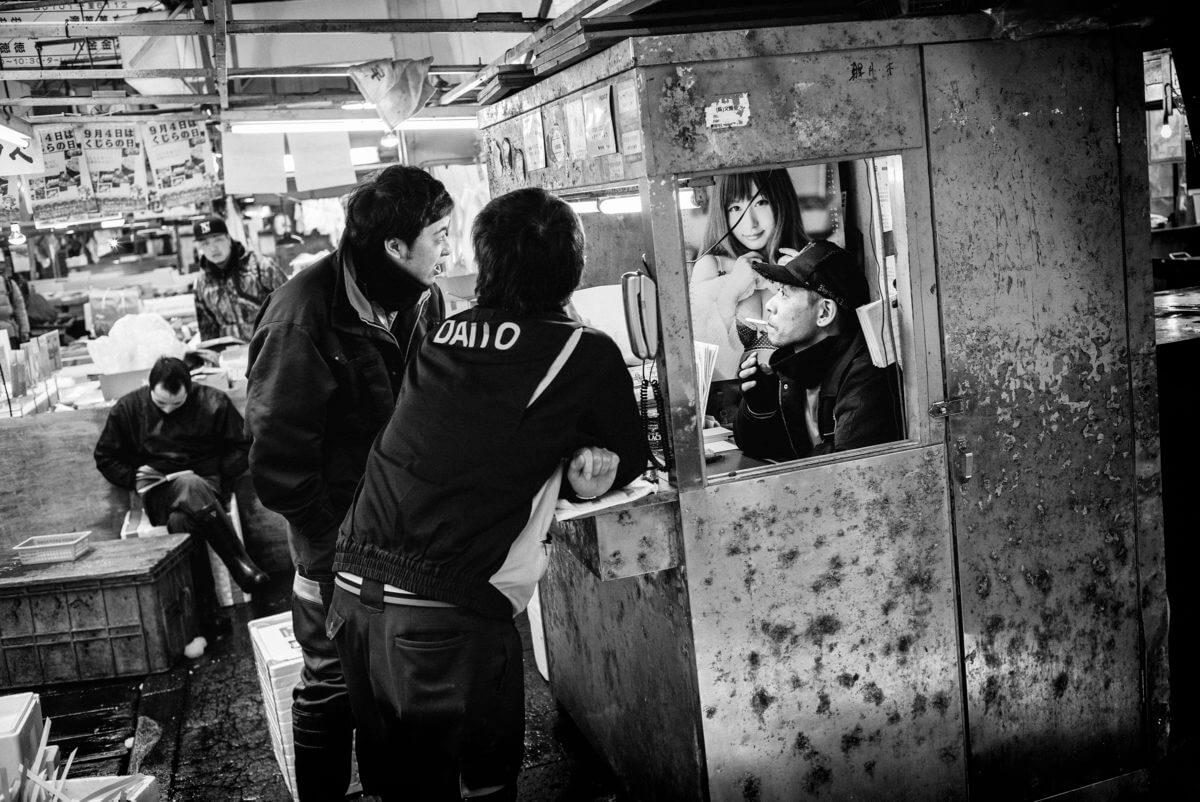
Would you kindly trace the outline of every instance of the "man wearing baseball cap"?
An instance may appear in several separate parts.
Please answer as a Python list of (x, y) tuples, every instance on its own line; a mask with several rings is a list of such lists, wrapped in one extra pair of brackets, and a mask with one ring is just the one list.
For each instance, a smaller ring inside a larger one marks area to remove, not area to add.
[(903, 436), (903, 415), (896, 367), (878, 368), (872, 362), (855, 310), (870, 301), (865, 275), (847, 251), (830, 242), (821, 240), (811, 242), (785, 264), (754, 263), (754, 269), (777, 286), (777, 292), (765, 305), (767, 337), (775, 349), (768, 357), (763, 350), (751, 351), (739, 367), (742, 396), (734, 426), (735, 440), (745, 454), (763, 459), (788, 460), (890, 442)]
[(210, 217), (194, 223), (193, 234), (200, 255), (201, 272), (194, 289), (196, 310), (201, 339), (207, 340), (225, 336), (232, 337), (248, 342), (253, 334), (255, 319), (267, 296), (287, 280), (272, 258), (259, 256), (231, 238), (224, 220), (219, 217)]

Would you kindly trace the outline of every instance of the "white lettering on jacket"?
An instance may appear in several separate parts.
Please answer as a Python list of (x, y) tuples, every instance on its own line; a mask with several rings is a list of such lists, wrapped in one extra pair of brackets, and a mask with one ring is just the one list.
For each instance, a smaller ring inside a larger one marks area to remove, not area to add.
[(521, 334), (520, 328), (515, 322), (502, 322), (493, 333), (489, 323), (445, 320), (433, 336), (433, 342), (437, 344), (481, 349), (490, 347), (501, 351), (510, 349), (515, 345)]

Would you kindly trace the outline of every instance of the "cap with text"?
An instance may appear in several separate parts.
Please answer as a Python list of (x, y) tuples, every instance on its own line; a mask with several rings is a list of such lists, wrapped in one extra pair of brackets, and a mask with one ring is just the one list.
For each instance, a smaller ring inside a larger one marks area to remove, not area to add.
[(196, 222), (193, 227), (193, 235), (196, 240), (202, 240), (214, 236), (228, 234), (227, 226), (224, 220), (218, 217), (211, 217)]

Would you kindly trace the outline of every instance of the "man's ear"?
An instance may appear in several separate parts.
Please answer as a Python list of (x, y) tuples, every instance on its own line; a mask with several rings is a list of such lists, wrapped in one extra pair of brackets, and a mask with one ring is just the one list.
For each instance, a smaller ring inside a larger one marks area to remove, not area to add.
[(818, 327), (827, 327), (833, 325), (839, 312), (839, 308), (836, 302), (828, 298), (820, 297), (819, 304), (818, 314), (816, 322)]
[(410, 251), (408, 244), (398, 237), (393, 237), (385, 240), (384, 245), (386, 254), (395, 259), (403, 261), (409, 257)]

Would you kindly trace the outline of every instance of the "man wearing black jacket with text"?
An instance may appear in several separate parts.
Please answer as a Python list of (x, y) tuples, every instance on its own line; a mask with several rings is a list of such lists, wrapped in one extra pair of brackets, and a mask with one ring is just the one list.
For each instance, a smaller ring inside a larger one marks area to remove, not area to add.
[(297, 572), (293, 587), (293, 625), (304, 656), (304, 667), (294, 695), (293, 726), (298, 797), (303, 802), (343, 799), (349, 781), (352, 720), (342, 668), (333, 644), (325, 635), (325, 618), (333, 587), (333, 563), (336, 534), (363, 470), (372, 440), (391, 416), (407, 362), (417, 343), (441, 322), (445, 305), (433, 277), (448, 254), (448, 227), (453, 201), (441, 183), (421, 169), (397, 165), (358, 185), (347, 200), (347, 226), (337, 251), (298, 273), (268, 298), (259, 316), (249, 350), (247, 424), (253, 439), (249, 462), (255, 488), (264, 505), (287, 518), (291, 553)]
[(477, 307), (448, 319), (421, 342), (411, 362), (393, 416), (372, 447), (366, 471), (337, 543), (336, 588), (327, 623), (342, 659), (358, 727), (357, 756), (364, 792), (389, 800), (515, 800), (524, 734), (522, 647), (512, 618), (524, 610), (549, 559), (547, 533), (558, 497), (591, 498), (639, 477), (649, 456), (628, 373), (618, 346), (604, 334), (569, 318), (562, 309), (581, 278), (584, 231), (569, 205), (540, 189), (522, 189), (492, 200), (476, 218), (472, 237), (479, 269)]

